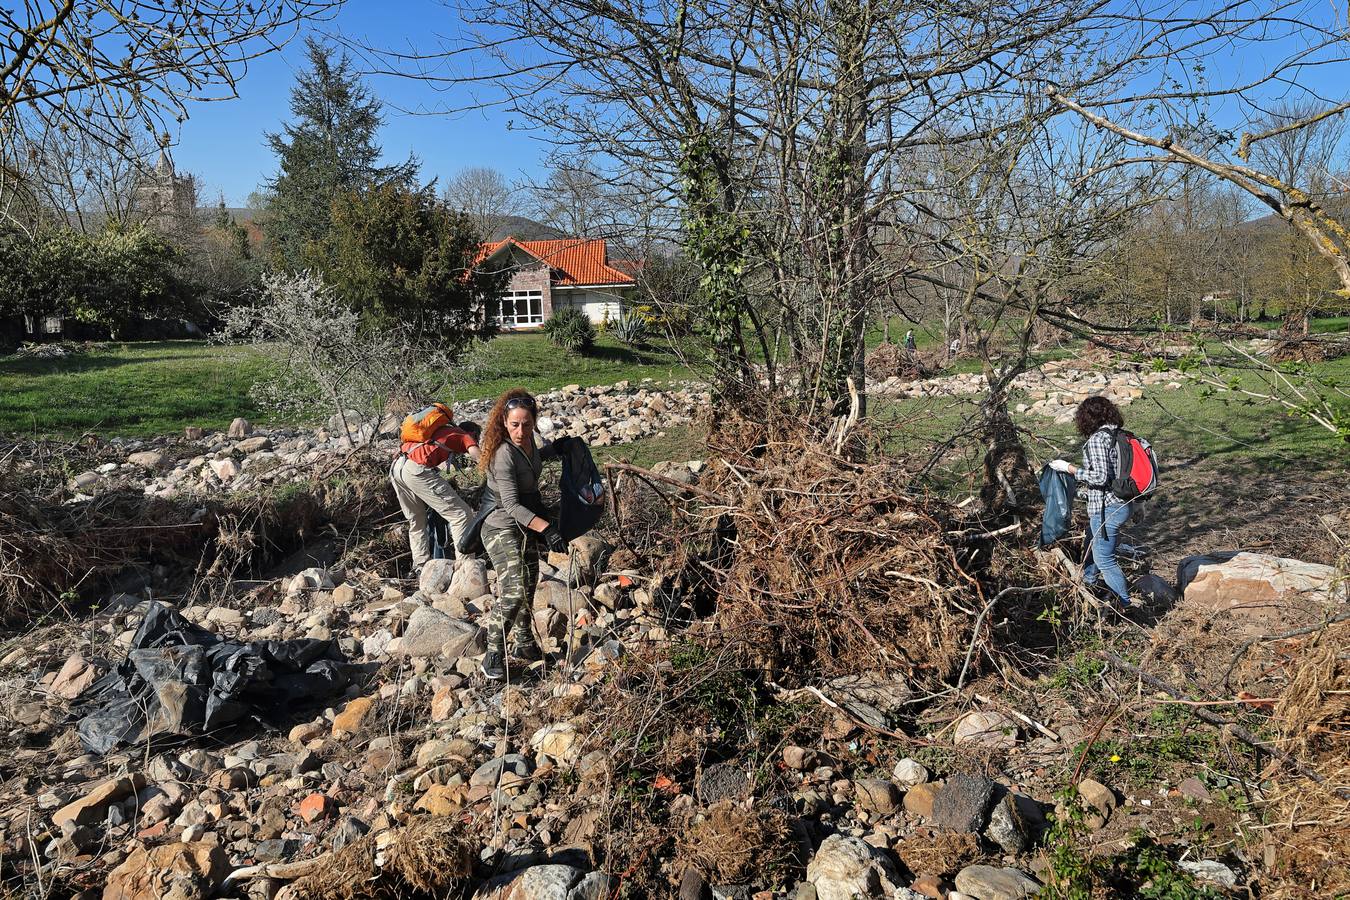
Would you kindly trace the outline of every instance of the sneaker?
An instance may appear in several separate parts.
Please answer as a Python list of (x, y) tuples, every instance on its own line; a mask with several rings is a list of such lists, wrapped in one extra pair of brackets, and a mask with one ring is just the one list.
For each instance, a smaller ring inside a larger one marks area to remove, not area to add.
[(485, 654), (480, 664), (480, 669), (483, 675), (490, 681), (501, 681), (507, 676), (502, 651), (489, 649)]

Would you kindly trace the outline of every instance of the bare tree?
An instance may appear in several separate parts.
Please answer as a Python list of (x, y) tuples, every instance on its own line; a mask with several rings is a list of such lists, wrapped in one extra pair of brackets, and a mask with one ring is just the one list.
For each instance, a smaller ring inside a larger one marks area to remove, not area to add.
[(445, 200), (453, 208), (470, 216), (484, 240), (494, 240), (506, 236), (500, 233), (504, 225), (513, 217), (519, 214), (520, 189), (511, 183), (496, 169), (485, 167), (470, 167), (461, 170), (447, 181), (443, 194)]
[[(1276, 68), (1286, 71), (1340, 39), (1334, 27), (1319, 27), (1310, 0), (1201, 6), (1170, 0), (1160, 7), (1124, 12), (1091, 0), (1035, 0), (1012, 7), (989, 0), (961, 0), (940, 9), (904, 0), (826, 0), (797, 4), (704, 0), (664, 5), (630, 0), (492, 0), (465, 12), (476, 33), (423, 54), (383, 54), (388, 69), (424, 78), (432, 63), (471, 60), (450, 82), (498, 91), (496, 101), (552, 137), (569, 158), (583, 158), (613, 181), (638, 172), (684, 205), (683, 244), (723, 293), (703, 296), (700, 305), (724, 323), (709, 325), (719, 360), (745, 359), (746, 352), (721, 345), (757, 343), (770, 363), (770, 382), (805, 399), (805, 409), (833, 410), (862, 384), (862, 336), (877, 296), (905, 277), (918, 255), (881, 253), (881, 247), (912, 243), (905, 236), (926, 214), (914, 206), (905, 220), (888, 221), (900, 191), (924, 193), (926, 186), (905, 178), (929, 147), (997, 146), (991, 139), (1029, 122), (1052, 136), (1060, 104), (1030, 101), (1054, 74), (1059, 95), (1102, 104), (1192, 101), (1207, 90), (1194, 84), (1194, 68), (1216, 47), (1301, 36), (1309, 52)], [(574, 232), (593, 228), (590, 221), (567, 223)]]
[[(22, 140), (29, 146), (45, 146), (50, 135), (75, 136), (87, 150), (97, 144), (127, 159), (142, 158), (135, 138), (144, 133), (157, 147), (171, 144), (173, 128), (187, 118), (189, 101), (233, 98), (250, 61), (283, 46), (304, 20), (330, 14), (341, 0), (211, 0), (184, 0), (170, 4), (131, 0), (31, 0), (0, 7), (0, 145), (10, 149)], [(24, 192), (11, 156), (6, 154), (0, 196), (21, 197)], [(6, 206), (16, 214), (24, 209), (21, 203)]]
[[(1287, 106), (1271, 120), (1257, 120), (1251, 125), (1255, 130), (1243, 132), (1231, 152), (1237, 163), (1224, 158), (1218, 146), (1199, 150), (1188, 147), (1175, 135), (1155, 137), (1113, 120), (1051, 87), (1047, 91), (1053, 101), (1075, 112), (1097, 126), (1139, 145), (1160, 151), (1160, 155), (1120, 160), (1135, 164), (1192, 166), (1237, 186), (1263, 204), (1300, 233), (1333, 266), (1343, 293), (1350, 293), (1350, 228), (1335, 211), (1327, 208), (1319, 196), (1314, 178), (1325, 178), (1327, 166), (1315, 164), (1316, 149), (1326, 146), (1315, 130), (1350, 110), (1350, 101), (1335, 105)], [(1274, 139), (1276, 145), (1258, 146)], [(1248, 164), (1255, 151), (1257, 159)]]
[(617, 230), (617, 215), (604, 179), (598, 174), (579, 165), (563, 164), (550, 169), (546, 179), (526, 187), (531, 213), (541, 222), (569, 236), (578, 237), (603, 237)]

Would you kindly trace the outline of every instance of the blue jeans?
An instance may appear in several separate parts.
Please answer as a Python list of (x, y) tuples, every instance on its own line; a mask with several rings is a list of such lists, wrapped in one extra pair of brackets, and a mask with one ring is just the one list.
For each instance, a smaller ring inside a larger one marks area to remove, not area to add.
[(1129, 503), (1107, 505), (1102, 515), (1089, 515), (1091, 557), (1083, 570), (1083, 581), (1090, 585), (1103, 578), (1107, 586), (1122, 602), (1129, 604), (1128, 588), (1125, 576), (1116, 558), (1117, 549), (1134, 550), (1128, 545), (1120, 543), (1120, 530), (1128, 519), (1130, 511)]

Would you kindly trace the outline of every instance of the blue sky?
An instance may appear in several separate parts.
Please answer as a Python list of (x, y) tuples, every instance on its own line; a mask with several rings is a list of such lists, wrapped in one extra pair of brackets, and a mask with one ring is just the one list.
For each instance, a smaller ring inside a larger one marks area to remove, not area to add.
[[(248, 196), (275, 167), (275, 160), (265, 144), (264, 132), (277, 131), (289, 115), (288, 103), (297, 68), (304, 64), (304, 41), (296, 38), (281, 51), (255, 61), (239, 86), (238, 100), (192, 104), (173, 153), (176, 169), (198, 176), (202, 204), (214, 204), (222, 193), (228, 206), (245, 206)], [(379, 137), (387, 159), (404, 159), (411, 150), (422, 161), (424, 181), (438, 175), (443, 180), (465, 166), (491, 166), (513, 179), (523, 173), (536, 174), (548, 157), (549, 147), (522, 130), (509, 130), (509, 116), (497, 110), (457, 114), (424, 116), (403, 114), (393, 108), (449, 108), (465, 105), (465, 97), (447, 94), (407, 79), (371, 76), (365, 82), (385, 103), (385, 125)], [(309, 26), (304, 32), (319, 35), (337, 33), (378, 45), (401, 49), (414, 39), (426, 47), (434, 44), (434, 35), (454, 36), (457, 27), (452, 9), (431, 0), (349, 0), (334, 19)]]
[[(385, 48), (433, 50), (444, 40), (453, 43), (460, 35), (453, 7), (434, 0), (348, 0), (333, 19), (311, 24), (282, 51), (255, 61), (240, 86), (238, 100), (192, 104), (173, 154), (178, 169), (198, 176), (202, 203), (214, 203), (222, 193), (229, 206), (242, 206), (276, 164), (264, 141), (265, 132), (276, 131), (288, 116), (288, 99), (297, 66), (304, 64), (303, 34), (342, 35), (357, 42)], [(399, 109), (441, 109), (468, 106), (468, 96), (443, 92), (404, 77), (367, 77), (367, 84), (385, 103), (385, 125), (379, 137), (387, 159), (405, 159), (410, 151), (421, 159), (424, 179), (448, 177), (465, 166), (491, 166), (511, 178), (538, 175), (549, 159), (550, 147), (517, 123), (514, 129), (506, 111), (491, 109), (452, 115), (411, 115)], [(1291, 42), (1285, 39), (1266, 46), (1217, 46), (1208, 58), (1207, 77), (1224, 84), (1251, 76), (1293, 49)], [(1343, 66), (1303, 69), (1296, 76), (1300, 86), (1334, 103), (1344, 99)], [(1216, 102), (1210, 112), (1220, 121), (1231, 125), (1252, 112), (1230, 99)], [(1317, 21), (1345, 21), (1342, 15), (1309, 3)], [(1283, 95), (1289, 88), (1273, 84), (1266, 91), (1266, 97)]]

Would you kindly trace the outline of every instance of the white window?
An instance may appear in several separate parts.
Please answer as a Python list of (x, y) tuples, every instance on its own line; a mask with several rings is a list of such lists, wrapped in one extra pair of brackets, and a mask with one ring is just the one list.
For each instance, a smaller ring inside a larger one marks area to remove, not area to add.
[(499, 326), (509, 328), (543, 323), (542, 302), (542, 291), (507, 291), (494, 305), (494, 318)]

